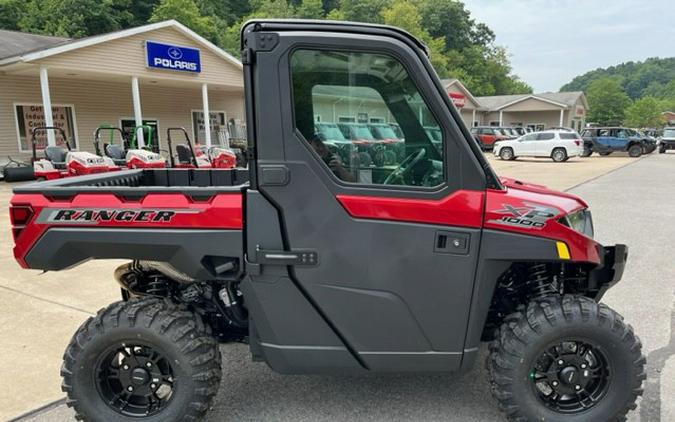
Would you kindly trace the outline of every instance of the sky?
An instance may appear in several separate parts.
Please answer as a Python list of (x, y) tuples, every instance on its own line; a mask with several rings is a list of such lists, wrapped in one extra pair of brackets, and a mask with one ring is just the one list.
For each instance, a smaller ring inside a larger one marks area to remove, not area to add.
[(462, 0), (475, 20), (486, 23), (496, 34), (496, 44), (507, 48), (514, 73), (533, 87), (535, 92), (556, 91), (576, 76), (599, 67), (606, 67), (628, 61), (640, 61), (650, 57), (675, 57), (675, 0)]

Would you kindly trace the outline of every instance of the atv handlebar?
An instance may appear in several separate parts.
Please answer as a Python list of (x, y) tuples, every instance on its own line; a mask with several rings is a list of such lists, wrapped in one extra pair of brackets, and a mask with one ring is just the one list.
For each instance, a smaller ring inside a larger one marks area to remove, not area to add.
[(196, 155), (192, 143), (186, 130), (184, 127), (171, 127), (167, 129), (167, 138), (169, 153), (170, 164), (172, 168), (175, 167), (172, 144), (171, 133), (173, 131), (178, 131), (182, 132), (188, 145), (193, 163), (196, 169), (198, 166)]
[[(117, 127), (109, 127), (101, 126), (96, 129), (94, 133), (94, 143), (96, 154), (102, 156), (105, 154), (101, 154), (100, 145), (100, 131), (118, 131), (120, 134), (123, 149), (125, 146), (125, 141), (126, 143), (125, 135), (122, 129)], [(112, 137), (111, 140), (112, 143)]]
[(65, 144), (68, 151), (71, 151), (71, 148), (67, 139), (66, 133), (63, 128), (58, 127), (54, 126), (39, 126), (31, 129), (31, 140), (32, 148), (33, 162), (37, 161), (37, 146), (36, 133), (39, 131), (43, 131), (47, 132), (49, 130), (54, 130), (60, 132)]

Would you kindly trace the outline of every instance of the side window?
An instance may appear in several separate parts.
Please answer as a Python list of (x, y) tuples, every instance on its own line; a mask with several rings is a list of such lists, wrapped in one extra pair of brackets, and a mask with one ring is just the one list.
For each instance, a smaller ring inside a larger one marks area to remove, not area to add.
[(524, 141), (531, 141), (536, 139), (536, 133), (530, 133), (532, 134), (528, 134), (524, 136), (523, 136), (521, 140)]
[(542, 132), (537, 135), (537, 140), (551, 140), (555, 138), (555, 134), (550, 132)]
[[(442, 131), (403, 65), (396, 58), (381, 53), (311, 50), (296, 50), (291, 57), (294, 113), (297, 128), (320, 160), (336, 177), (346, 182), (371, 185), (438, 186), (444, 181), (444, 157)], [(321, 126), (314, 122), (314, 115), (322, 115)], [(378, 119), (377, 127), (368, 123), (373, 117)]]

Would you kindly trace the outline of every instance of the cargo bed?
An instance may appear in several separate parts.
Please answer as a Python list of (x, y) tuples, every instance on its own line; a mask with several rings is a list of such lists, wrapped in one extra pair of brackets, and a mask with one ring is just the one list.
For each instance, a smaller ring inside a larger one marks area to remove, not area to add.
[(218, 193), (238, 191), (248, 186), (248, 170), (244, 169), (143, 169), (129, 170), (68, 178), (24, 184), (13, 188), (14, 193), (39, 194), (56, 198), (71, 196), (84, 193), (110, 193), (126, 197), (134, 197), (143, 196), (149, 193), (169, 193), (180, 192), (190, 196), (211, 196)]

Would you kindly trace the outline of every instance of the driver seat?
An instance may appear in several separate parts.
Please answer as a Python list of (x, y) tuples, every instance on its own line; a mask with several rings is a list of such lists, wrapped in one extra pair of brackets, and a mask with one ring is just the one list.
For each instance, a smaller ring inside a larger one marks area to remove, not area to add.
[(105, 152), (108, 157), (112, 159), (115, 165), (122, 165), (122, 166), (126, 165), (125, 152), (121, 146), (113, 144), (107, 144), (105, 147)]
[(188, 146), (184, 144), (180, 144), (176, 145), (176, 150), (178, 158), (179, 163), (182, 164), (194, 164), (192, 158), (192, 156), (190, 150)]
[(56, 169), (66, 169), (66, 163), (65, 161), (67, 153), (67, 150), (59, 146), (47, 146), (44, 150), (45, 157), (49, 160)]

